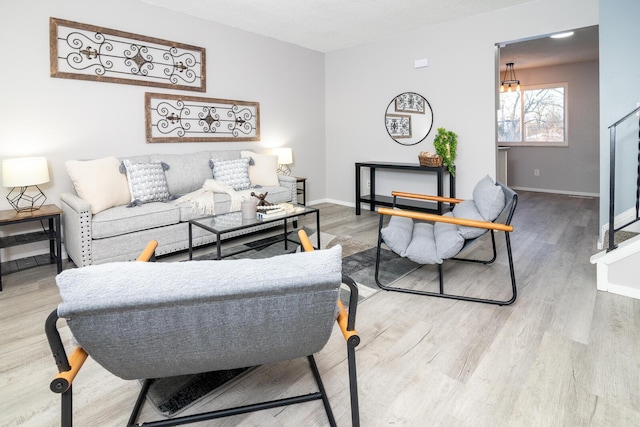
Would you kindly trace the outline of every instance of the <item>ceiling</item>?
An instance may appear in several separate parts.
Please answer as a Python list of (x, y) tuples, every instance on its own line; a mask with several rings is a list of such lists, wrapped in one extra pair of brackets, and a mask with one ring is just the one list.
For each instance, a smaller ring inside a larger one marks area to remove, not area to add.
[[(254, 33), (325, 53), (388, 37), (418, 28), (531, 2), (535, 0), (280, 0), (140, 0), (146, 3)], [(547, 35), (522, 41), (507, 42), (500, 50), (500, 62), (502, 71), (506, 62), (514, 62), (516, 69), (530, 68), (598, 59), (598, 26), (575, 29), (574, 36), (564, 39), (550, 39)]]
[(530, 2), (534, 0), (266, 0), (141, 0), (147, 3), (276, 39), (325, 53), (388, 37), (415, 29)]
[(533, 39), (507, 44), (500, 49), (500, 59), (501, 69), (504, 70), (506, 63), (513, 62), (516, 70), (521, 69), (595, 60), (599, 59), (598, 25), (573, 30), (574, 36), (560, 39), (553, 39), (546, 35)]

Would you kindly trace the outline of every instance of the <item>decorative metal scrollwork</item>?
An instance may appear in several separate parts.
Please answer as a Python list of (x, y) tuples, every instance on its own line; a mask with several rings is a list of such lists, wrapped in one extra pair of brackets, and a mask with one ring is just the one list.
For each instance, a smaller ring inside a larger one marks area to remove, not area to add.
[(146, 122), (147, 142), (195, 142), (218, 141), (254, 141), (259, 140), (259, 103), (252, 102), (162, 94), (158, 93), (145, 93)]
[(174, 42), (73, 22), (50, 18), (51, 76), (56, 77), (103, 81), (199, 91), (205, 91), (205, 49)]

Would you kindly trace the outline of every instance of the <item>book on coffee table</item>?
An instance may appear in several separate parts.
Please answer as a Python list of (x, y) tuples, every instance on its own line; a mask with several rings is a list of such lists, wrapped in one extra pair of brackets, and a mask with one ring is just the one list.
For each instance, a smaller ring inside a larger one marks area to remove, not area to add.
[(258, 208), (257, 211), (257, 218), (260, 219), (274, 218), (283, 215), (287, 213), (287, 212), (284, 208), (280, 207), (277, 207), (273, 206), (275, 207), (269, 207), (269, 209)]

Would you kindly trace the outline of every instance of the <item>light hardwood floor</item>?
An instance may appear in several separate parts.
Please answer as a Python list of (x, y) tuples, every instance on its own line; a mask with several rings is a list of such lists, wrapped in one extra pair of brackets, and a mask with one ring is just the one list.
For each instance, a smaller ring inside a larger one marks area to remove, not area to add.
[[(362, 426), (640, 426), (640, 301), (596, 291), (595, 267), (589, 264), (589, 256), (596, 252), (598, 200), (528, 192), (522, 193), (514, 221), (512, 240), (519, 294), (514, 305), (503, 307), (380, 291), (359, 305), (357, 327), (362, 340), (356, 354)], [(54, 282), (55, 266), (46, 266), (5, 276), (0, 297), (0, 425), (51, 426), (59, 424), (59, 396), (48, 390), (49, 383), (56, 370), (43, 333), (44, 319), (60, 300)], [(77, 426), (112, 426), (125, 424), (139, 387), (136, 381), (119, 380), (89, 359), (74, 384), (74, 413)], [(246, 396), (278, 398), (289, 392), (313, 390), (305, 359), (258, 368), (244, 380), (229, 387), (213, 404), (215, 395), (192, 410), (213, 405), (247, 402)], [(327, 347), (316, 356), (339, 426), (349, 425), (348, 379), (343, 339), (336, 330)], [(328, 424), (320, 403), (315, 402), (200, 424), (215, 426), (320, 426)], [(446, 284), (463, 291), (503, 294), (508, 285), (507, 267), (501, 250), (497, 264), (489, 267), (450, 262), (446, 264)], [(376, 244), (377, 214), (366, 211), (356, 217), (352, 208), (320, 204), (322, 231)], [(428, 267), (402, 279), (406, 286), (436, 286), (436, 270)], [(64, 340), (69, 341), (69, 331), (63, 328)], [(161, 261), (182, 259), (179, 255)], [(155, 416), (150, 408), (144, 414)], [(498, 234), (500, 246), (504, 236)]]

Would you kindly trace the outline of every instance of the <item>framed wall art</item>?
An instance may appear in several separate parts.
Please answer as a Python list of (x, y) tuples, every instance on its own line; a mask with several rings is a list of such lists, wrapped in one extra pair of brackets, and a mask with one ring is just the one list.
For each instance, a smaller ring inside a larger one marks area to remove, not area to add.
[(393, 114), (386, 114), (386, 124), (387, 130), (389, 134), (392, 138), (411, 138), (412, 134), (411, 123), (411, 116), (407, 115)]
[(202, 92), (206, 91), (205, 49), (198, 47), (96, 26), (59, 19), (51, 17), (50, 22), (50, 64), (52, 77), (141, 85)]
[(202, 142), (225, 141), (258, 141), (260, 137), (260, 130), (259, 103), (243, 101), (154, 93), (145, 93), (145, 100), (146, 138), (148, 143), (171, 142)]
[(395, 111), (400, 112), (408, 112), (416, 114), (425, 114), (425, 100), (420, 94), (410, 92), (406, 92), (396, 97), (395, 102)]

